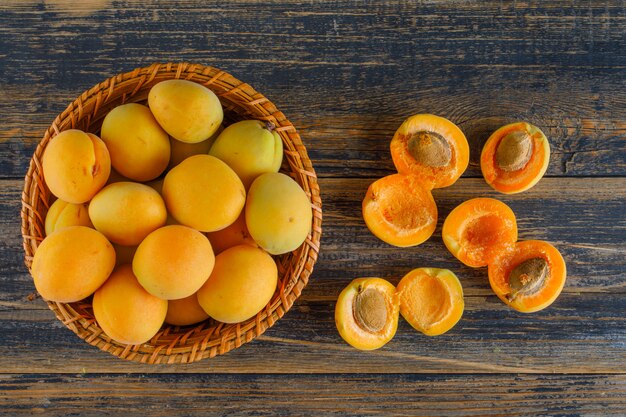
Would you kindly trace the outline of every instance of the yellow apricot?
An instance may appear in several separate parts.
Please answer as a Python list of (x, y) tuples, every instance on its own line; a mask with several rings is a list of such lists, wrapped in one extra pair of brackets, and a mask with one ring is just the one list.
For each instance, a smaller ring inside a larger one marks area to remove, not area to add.
[(240, 214), (245, 204), (245, 188), (233, 170), (218, 158), (208, 155), (195, 155), (188, 158), (168, 172), (163, 183), (162, 194), (169, 213), (180, 223), (205, 232), (210, 232), (222, 229), (234, 222)]
[(170, 141), (171, 153), (169, 165), (170, 168), (174, 167), (190, 156), (201, 154), (208, 154), (210, 149), (218, 135), (223, 131), (223, 127), (220, 125), (219, 129), (208, 139), (195, 143), (189, 143), (180, 141), (170, 136)]
[(216, 255), (231, 247), (241, 244), (248, 244), (253, 246), (257, 246), (256, 242), (252, 238), (249, 233), (245, 220), (245, 214), (243, 211), (242, 213), (235, 222), (225, 228), (218, 231), (207, 233), (210, 242)]
[(93, 227), (88, 214), (88, 209), (86, 204), (74, 204), (66, 202), (58, 198), (49, 208), (45, 220), (45, 231), (47, 236), (54, 232), (70, 226), (78, 226)]
[(93, 309), (96, 320), (105, 333), (112, 339), (120, 343), (129, 344), (140, 344), (149, 341), (160, 329), (164, 321), (168, 307), (168, 302), (160, 299), (148, 293), (138, 282), (131, 269), (130, 265), (123, 265), (115, 269), (107, 281), (95, 293), (93, 299)]
[(43, 156), (42, 163), (44, 178), (49, 190), (57, 197), (70, 203), (79, 204), (89, 201), (104, 185), (109, 177), (111, 165), (109, 153), (103, 141), (95, 135), (86, 133), (75, 129), (70, 129), (62, 132), (52, 138), (46, 147)]
[(246, 222), (250, 234), (258, 245), (271, 254), (276, 255), (292, 251), (299, 247), (305, 240), (310, 231), (312, 222), (312, 210), (310, 201), (303, 190), (293, 179), (282, 173), (266, 173), (258, 177), (252, 184), (249, 191), (245, 210)]
[(282, 162), (283, 154), (283, 145), (280, 136), (274, 129), (274, 125), (256, 120), (245, 120), (230, 125), (217, 137), (210, 150), (209, 154), (217, 157), (228, 164), (238, 174), (247, 190), (256, 177), (267, 172), (278, 172)]
[(215, 259), (210, 243), (206, 236), (194, 229), (180, 225), (169, 225), (156, 230), (148, 235), (140, 244), (137, 249), (132, 263), (134, 273), (142, 286), (150, 293), (162, 299), (171, 300), (184, 298), (193, 294), (205, 283), (214, 267)]
[(209, 318), (208, 314), (203, 310), (198, 301), (196, 293), (182, 299), (168, 301), (168, 310), (164, 321), (172, 325), (181, 326), (191, 325), (200, 322)]
[(201, 287), (197, 294), (198, 300), (203, 309), (214, 319), (226, 323), (238, 323), (253, 317), (266, 306), (274, 294), (277, 284), (277, 267), (271, 256), (261, 249), (243, 244), (228, 249), (216, 256), (214, 269), (206, 283)]
[(111, 241), (118, 244), (128, 246), (137, 245), (151, 232), (164, 225), (166, 221), (167, 214), (164, 202), (160, 195), (153, 189), (147, 185), (130, 182), (117, 182), (109, 185), (102, 189), (92, 200), (89, 205), (89, 216), (96, 229), (101, 232)]
[(216, 132), (223, 121), (223, 110), (220, 102), (216, 95), (209, 89), (197, 83), (186, 80), (175, 79), (163, 81), (155, 85), (149, 92), (148, 101), (149, 106), (156, 119), (166, 132), (179, 141), (193, 143), (204, 141)]
[(31, 271), (36, 289), (45, 300), (68, 303), (81, 300), (89, 296), (107, 279), (115, 265), (115, 251), (104, 235), (94, 229), (82, 226), (72, 226), (50, 234), (44, 239), (37, 249), (34, 256)]
[(149, 181), (159, 176), (167, 167), (170, 157), (170, 142), (167, 134), (160, 126), (147, 106), (135, 103), (127, 103), (114, 108), (106, 116), (102, 124), (101, 135), (109, 151), (113, 167), (122, 175), (135, 181)]

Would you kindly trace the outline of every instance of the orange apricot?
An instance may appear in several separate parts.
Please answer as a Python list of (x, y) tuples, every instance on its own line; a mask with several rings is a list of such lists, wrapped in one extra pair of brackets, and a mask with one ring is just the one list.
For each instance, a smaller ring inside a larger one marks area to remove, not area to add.
[(46, 235), (70, 226), (77, 226), (94, 227), (88, 215), (88, 206), (85, 204), (74, 204), (66, 202), (58, 198), (49, 208), (45, 220), (45, 229)]
[(545, 134), (537, 127), (525, 122), (518, 122), (501, 127), (490, 136), (484, 146), (481, 155), (481, 171), (487, 183), (494, 189), (505, 194), (512, 194), (524, 191), (532, 187), (542, 178), (548, 167), (550, 156), (550, 146)]
[(248, 244), (254, 246), (258, 246), (250, 234), (247, 227), (245, 217), (245, 212), (242, 213), (235, 222), (225, 228), (218, 231), (206, 233), (216, 255), (231, 247), (241, 244)]
[(476, 268), (486, 266), (499, 254), (515, 243), (517, 239), (517, 225), (514, 213), (507, 205), (498, 200), (490, 198), (475, 198), (464, 202), (451, 211), (444, 222), (442, 230), (442, 237), (445, 245), (454, 256), (466, 265)]
[(551, 305), (562, 291), (566, 280), (566, 267), (564, 259), (556, 248), (547, 242), (535, 240), (517, 242), (511, 250), (503, 252), (488, 268), (489, 282), (496, 295), (506, 304), (518, 311), (527, 313), (539, 311)]
[(445, 118), (429, 114), (417, 114), (406, 119), (395, 133), (390, 144), (392, 158), (395, 166), (399, 173), (417, 175), (424, 186), (428, 188), (439, 188), (451, 185), (458, 179), (467, 168), (469, 161), (469, 146), (465, 136), (458, 126)]
[(372, 233), (380, 239), (394, 246), (403, 247), (413, 246), (421, 244), (431, 236), (435, 229), (437, 221), (437, 207), (430, 191), (422, 187), (420, 180), (417, 176), (398, 174), (394, 174), (379, 179), (370, 185), (362, 204), (363, 217), (367, 226)]
[(172, 325), (181, 326), (196, 324), (209, 318), (209, 315), (203, 310), (198, 301), (197, 294), (195, 293), (185, 298), (176, 300), (169, 300), (167, 314), (165, 318), (165, 322)]
[(431, 336), (441, 335), (455, 326), (462, 316), (464, 309), (463, 289), (459, 280), (455, 274), (448, 269), (428, 268), (418, 268), (411, 271), (402, 278), (397, 287), (400, 306), (400, 312), (404, 318), (412, 327), (426, 335)]
[(343, 289), (338, 298), (335, 310), (335, 323), (341, 337), (350, 345), (361, 350), (374, 350), (383, 346), (393, 338), (397, 330), (399, 314), (399, 309), (395, 287), (387, 281), (381, 278), (359, 278), (354, 280)]

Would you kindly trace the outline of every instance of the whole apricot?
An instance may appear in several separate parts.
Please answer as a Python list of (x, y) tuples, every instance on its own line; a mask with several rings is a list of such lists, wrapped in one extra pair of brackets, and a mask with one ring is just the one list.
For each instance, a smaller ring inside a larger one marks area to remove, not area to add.
[(75, 204), (69, 203), (58, 198), (49, 208), (45, 220), (45, 231), (47, 236), (54, 232), (70, 226), (80, 226), (93, 227), (88, 214), (88, 208), (86, 204)]
[(205, 282), (213, 270), (215, 259), (211, 245), (206, 236), (194, 229), (180, 225), (170, 225), (158, 229), (148, 235), (139, 245), (133, 259), (133, 272), (142, 286), (150, 293), (162, 299), (171, 300), (185, 298), (195, 293)]
[(210, 232), (222, 229), (234, 222), (240, 214), (244, 206), (246, 193), (243, 185), (235, 172), (222, 161), (215, 157), (208, 155), (195, 155), (188, 158), (169, 171), (164, 180), (162, 192), (168, 211), (178, 222), (204, 232)]
[(271, 172), (278, 172), (282, 162), (283, 154), (283, 145), (280, 136), (274, 129), (274, 125), (256, 120), (245, 120), (230, 125), (217, 137), (210, 150), (209, 154), (217, 157), (228, 164), (238, 174), (247, 190), (255, 178), (264, 173)]
[(238, 323), (253, 317), (266, 306), (271, 299), (276, 289), (278, 276), (277, 267), (271, 256), (261, 249), (244, 244), (232, 247), (217, 255), (215, 259), (215, 266), (209, 278), (199, 290), (197, 296), (201, 307), (215, 320), (226, 323)]
[(242, 213), (235, 222), (225, 228), (215, 232), (206, 233), (216, 255), (231, 247), (241, 244), (248, 244), (254, 246), (258, 246), (254, 240), (250, 235), (245, 220), (245, 214), (243, 211)]
[(93, 309), (96, 320), (105, 333), (112, 339), (120, 343), (136, 345), (147, 342), (158, 332), (164, 321), (168, 307), (168, 302), (150, 294), (139, 284), (131, 269), (130, 265), (123, 265), (115, 269), (107, 281), (95, 293), (93, 299)]
[(137, 245), (151, 232), (164, 225), (167, 217), (165, 205), (160, 195), (153, 189), (147, 185), (130, 182), (117, 182), (109, 185), (102, 189), (92, 200), (89, 205), (89, 216), (96, 229), (101, 232), (111, 241), (118, 244), (128, 246)]
[(53, 233), (46, 237), (36, 250), (33, 260), (31, 271), (36, 289), (45, 300), (68, 303), (79, 301), (89, 296), (107, 279), (114, 267), (116, 258), (114, 249), (104, 235), (94, 229), (82, 226), (72, 226)]
[(168, 310), (165, 318), (165, 322), (172, 325), (181, 326), (191, 325), (200, 322), (209, 318), (208, 314), (203, 310), (198, 301), (196, 293), (182, 299), (168, 301)]
[(251, 236), (257, 244), (271, 254), (276, 255), (285, 253), (295, 250), (304, 242), (310, 231), (312, 222), (312, 209), (310, 201), (301, 187), (290, 177), (281, 173), (266, 173), (256, 178), (249, 190), (245, 211), (246, 223)]
[(70, 203), (79, 204), (89, 201), (105, 184), (110, 174), (111, 164), (109, 153), (106, 146), (102, 140), (96, 136), (74, 129), (61, 132), (51, 139), (45, 149), (42, 160), (43, 173), (45, 181), (52, 194), (61, 199)]
[(224, 128), (220, 125), (219, 129), (209, 138), (203, 141), (195, 143), (182, 142), (170, 136), (170, 143), (171, 153), (169, 167), (173, 168), (184, 160), (191, 156), (201, 154), (208, 154), (215, 140)]
[(201, 142), (211, 137), (219, 128), (223, 120), (223, 109), (217, 96), (209, 89), (200, 84), (186, 80), (174, 79), (160, 82), (150, 89), (148, 100), (149, 107), (158, 122), (166, 132), (179, 141), (192, 143)]

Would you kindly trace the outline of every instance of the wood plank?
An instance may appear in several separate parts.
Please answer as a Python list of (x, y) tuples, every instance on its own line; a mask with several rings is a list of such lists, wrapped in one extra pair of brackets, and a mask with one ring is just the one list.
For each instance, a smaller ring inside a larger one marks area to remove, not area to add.
[(453, 375), (402, 375), (398, 376), (376, 375), (298, 375), (282, 376), (280, 380), (269, 374), (249, 375), (101, 375), (83, 374), (73, 375), (36, 374), (32, 375), (4, 375), (0, 379), (0, 413), (11, 415), (30, 415), (42, 413), (49, 415), (76, 415), (129, 414), (134, 416), (205, 415), (232, 415), (245, 416), (270, 415), (332, 415), (363, 416), (367, 415), (430, 416), (484, 416), (541, 415), (579, 415), (594, 416), (623, 415), (626, 411), (626, 376), (488, 375), (457, 376)]

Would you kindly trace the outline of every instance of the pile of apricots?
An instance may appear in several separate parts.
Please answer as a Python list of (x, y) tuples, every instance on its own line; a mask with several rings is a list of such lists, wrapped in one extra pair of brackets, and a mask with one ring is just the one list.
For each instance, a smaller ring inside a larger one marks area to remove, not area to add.
[[(465, 136), (458, 126), (444, 118), (429, 114), (420, 114), (409, 117), (395, 132), (390, 145), (393, 162), (398, 172), (375, 181), (368, 188), (362, 204), (363, 217), (368, 228), (377, 237), (387, 243), (399, 247), (416, 246), (426, 241), (434, 233), (438, 218), (437, 206), (431, 193), (432, 189), (450, 186), (462, 175), (469, 163), (469, 146)], [(443, 224), (442, 236), (445, 246), (461, 262), (473, 268), (487, 267), (491, 288), (504, 303), (520, 312), (535, 312), (547, 307), (558, 297), (566, 280), (566, 265), (559, 251), (547, 242), (534, 240), (517, 242), (517, 225), (514, 213), (507, 205), (494, 198), (476, 198), (464, 202), (450, 212)], [(400, 314), (413, 327), (426, 335), (435, 336), (448, 332), (460, 319), (464, 311), (463, 289), (460, 281), (451, 270), (434, 268), (417, 268), (405, 275), (396, 287), (382, 278), (359, 278), (352, 281), (340, 294), (335, 308), (335, 321), (339, 333), (346, 342), (360, 350), (379, 349), (394, 337)], [(492, 134), (484, 145), (481, 156), (481, 169), (486, 182), (495, 190), (505, 194), (518, 193), (529, 189), (539, 181), (548, 167), (550, 152), (548, 140), (541, 130), (525, 121), (504, 126)]]
[(51, 139), (44, 151), (42, 165), (45, 182), (57, 200), (50, 206), (45, 219), (46, 236), (35, 252), (31, 270), (36, 288), (44, 299), (66, 303), (77, 302), (93, 295), (93, 312), (98, 324), (111, 339), (124, 344), (139, 344), (149, 341), (165, 323), (181, 326), (194, 324), (210, 318), (223, 323), (237, 323), (253, 317), (270, 301), (277, 288), (278, 269), (273, 256), (293, 251), (303, 243), (311, 228), (312, 214), (311, 204), (303, 189), (290, 177), (278, 172), (283, 160), (283, 142), (271, 123), (245, 119), (223, 128), (223, 109), (217, 96), (205, 86), (187, 80), (168, 80), (155, 84), (150, 91), (147, 105), (132, 103), (117, 106), (104, 117), (99, 136), (78, 130), (63, 131)]

